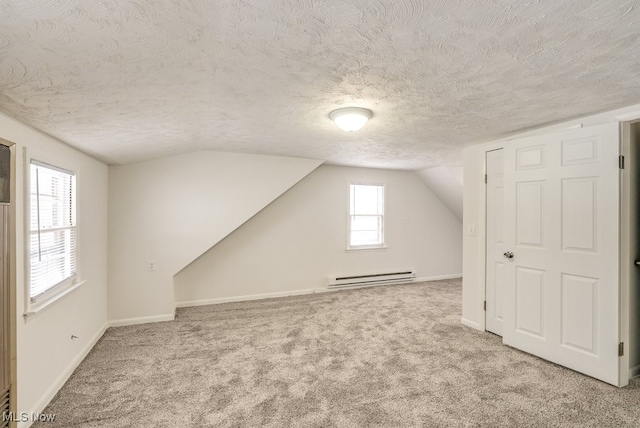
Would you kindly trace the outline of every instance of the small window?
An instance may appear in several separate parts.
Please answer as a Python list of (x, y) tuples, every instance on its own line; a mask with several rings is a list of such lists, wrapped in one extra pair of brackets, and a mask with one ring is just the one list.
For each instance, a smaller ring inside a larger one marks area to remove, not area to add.
[(379, 248), (384, 246), (384, 185), (350, 184), (350, 191), (349, 236), (349, 248)]
[(76, 226), (75, 175), (70, 172), (32, 160), (30, 164), (30, 230), (29, 250), (30, 254), (29, 277), (29, 295), (31, 302), (35, 302), (47, 295), (53, 290), (60, 286), (76, 283), (76, 241), (77, 233)]

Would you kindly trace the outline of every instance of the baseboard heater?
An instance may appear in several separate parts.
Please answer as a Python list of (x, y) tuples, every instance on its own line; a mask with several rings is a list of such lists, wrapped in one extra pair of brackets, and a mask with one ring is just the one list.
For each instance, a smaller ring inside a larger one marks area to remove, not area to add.
[(349, 286), (366, 285), (381, 284), (401, 282), (409, 282), (416, 278), (416, 271), (402, 271), (400, 272), (381, 273), (364, 275), (356, 275), (337, 277), (329, 277), (329, 287)]

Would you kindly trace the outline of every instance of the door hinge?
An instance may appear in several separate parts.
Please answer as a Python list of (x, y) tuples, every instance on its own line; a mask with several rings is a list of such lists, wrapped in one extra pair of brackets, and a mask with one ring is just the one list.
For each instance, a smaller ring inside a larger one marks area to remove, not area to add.
[(618, 356), (620, 357), (624, 355), (624, 342), (620, 342), (618, 348)]
[(625, 159), (623, 155), (620, 155), (619, 158), (619, 169), (625, 169)]
[(485, 299), (484, 303), (483, 308), (484, 306), (484, 311), (488, 310), (487, 309), (487, 303)]
[(484, 176), (484, 183), (487, 184), (488, 180), (488, 176), (486, 173)]

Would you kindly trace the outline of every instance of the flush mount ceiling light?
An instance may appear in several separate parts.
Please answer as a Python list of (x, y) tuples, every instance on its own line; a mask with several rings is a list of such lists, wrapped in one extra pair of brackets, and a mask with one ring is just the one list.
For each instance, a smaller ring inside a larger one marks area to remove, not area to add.
[(349, 107), (345, 108), (341, 108), (333, 111), (329, 114), (330, 119), (332, 119), (339, 128), (347, 132), (354, 132), (361, 129), (373, 115), (372, 111), (364, 108), (354, 107)]

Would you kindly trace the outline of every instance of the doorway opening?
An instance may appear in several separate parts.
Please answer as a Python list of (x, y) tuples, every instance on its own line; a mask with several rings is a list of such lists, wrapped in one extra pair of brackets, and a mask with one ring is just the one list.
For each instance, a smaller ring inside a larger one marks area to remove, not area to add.
[(640, 118), (634, 121), (622, 123), (621, 133), (623, 162), (620, 163), (623, 168), (621, 191), (621, 284), (626, 285), (621, 288), (620, 304), (622, 314), (620, 326), (621, 332), (627, 344), (626, 349), (629, 358), (628, 371), (628, 377), (631, 378), (640, 376)]

